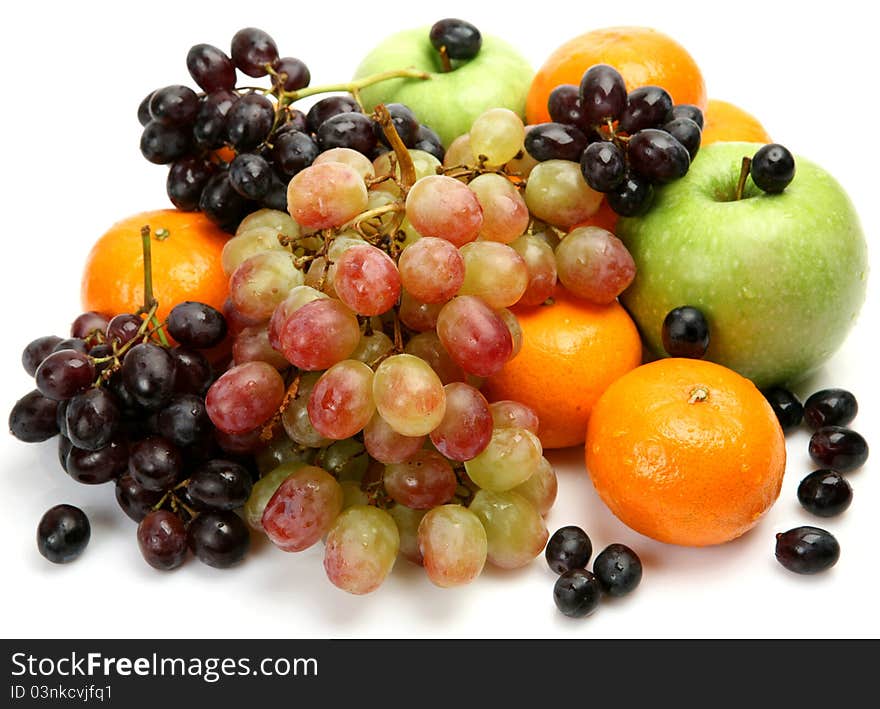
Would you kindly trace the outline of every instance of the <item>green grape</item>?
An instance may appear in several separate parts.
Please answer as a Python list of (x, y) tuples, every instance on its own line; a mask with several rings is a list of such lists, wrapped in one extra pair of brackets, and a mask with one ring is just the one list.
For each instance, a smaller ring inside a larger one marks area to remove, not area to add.
[(487, 447), (474, 458), (464, 463), (467, 474), (481, 488), (499, 492), (509, 490), (527, 481), (538, 469), (541, 463), (542, 448), (537, 436), (527, 430), (519, 428), (495, 428), (492, 433), (492, 438)]
[(418, 541), (424, 567), (429, 578), (435, 585), (442, 587), (452, 587), (469, 583), (481, 573), (486, 561), (488, 546), (487, 533), (479, 518), (470, 510), (459, 505), (447, 504), (433, 509), (425, 514), (418, 528)]
[(243, 219), (236, 230), (236, 237), (253, 229), (262, 228), (270, 228), (279, 234), (283, 234), (292, 238), (300, 236), (302, 230), (299, 224), (293, 220), (289, 214), (282, 211), (270, 209), (260, 209), (250, 214)]
[(228, 240), (224, 245), (221, 256), (221, 264), (226, 276), (231, 276), (238, 267), (249, 258), (265, 251), (287, 251), (278, 238), (278, 232), (273, 228), (266, 226), (252, 228), (237, 235)]
[(537, 165), (531, 172), (525, 191), (525, 200), (532, 215), (549, 224), (567, 230), (585, 221), (597, 211), (603, 198), (602, 194), (591, 189), (584, 180), (578, 163), (562, 160), (548, 160)]
[(524, 497), (514, 491), (498, 492), (479, 490), (474, 497), (469, 509), (478, 517), (486, 533), (488, 544), (487, 560), (493, 565), (508, 569), (518, 568), (527, 564), (541, 553), (549, 536), (544, 520), (532, 504)]
[(487, 165), (494, 166), (500, 166), (515, 158), (523, 148), (525, 133), (523, 122), (517, 114), (507, 108), (493, 108), (485, 112), (475, 119), (469, 132), (471, 149), (473, 158), (477, 160), (484, 159)]
[(369, 335), (363, 334), (358, 344), (350, 358), (370, 365), (389, 352), (393, 347), (393, 342), (390, 337), (380, 330), (375, 330)]
[(321, 372), (312, 372), (301, 375), (295, 397), (288, 404), (282, 413), (282, 424), (288, 436), (295, 442), (303, 446), (315, 448), (322, 447), (330, 444), (331, 440), (321, 435), (313, 426), (308, 416), (308, 404), (311, 392), (321, 375)]
[(351, 480), (340, 481), (340, 485), (343, 495), (343, 502), (342, 507), (343, 511), (356, 505), (369, 505), (369, 497), (366, 492), (362, 489), (359, 482)]
[(236, 310), (254, 322), (261, 322), (269, 319), (275, 309), (285, 298), (291, 289), (304, 283), (304, 272), (295, 266), (293, 255), (286, 251), (268, 250), (256, 254), (243, 261), (235, 270), (229, 280), (229, 293)]
[(482, 240), (466, 244), (459, 249), (465, 268), (463, 282), (458, 292), (459, 295), (470, 295), (479, 297), (493, 309), (503, 308), (513, 305), (521, 298), (529, 283), (529, 274), (525, 261), (514, 249), (503, 243)]
[(353, 437), (335, 442), (322, 451), (320, 461), (323, 468), (342, 481), (352, 481), (361, 482), (369, 464), (369, 459), (363, 443)]
[(419, 549), (418, 532), (419, 525), (426, 512), (425, 510), (416, 510), (400, 504), (395, 503), (388, 511), (397, 525), (400, 541), (400, 554), (413, 563), (422, 565), (422, 557)]
[(399, 534), (394, 520), (388, 512), (377, 508), (363, 505), (356, 505), (343, 511), (333, 524), (327, 537), (324, 556), (324, 568), (330, 581), (337, 587), (350, 593), (360, 595), (374, 591), (381, 585), (394, 565), (399, 549)]
[(540, 467), (529, 479), (512, 490), (527, 499), (542, 516), (546, 515), (552, 507), (557, 495), (558, 487), (557, 477), (554, 469), (548, 460), (542, 456)]
[(304, 447), (291, 440), (283, 430), (278, 435), (274, 436), (270, 442), (255, 453), (255, 460), (260, 474), (264, 475), (282, 464), (292, 462), (305, 462), (309, 463), (314, 459), (315, 449)]
[[(427, 176), (436, 175), (441, 163), (436, 157), (424, 151), (414, 149), (408, 151), (413, 163), (417, 180)], [(391, 175), (391, 159), (394, 154), (393, 152), (385, 152), (373, 161), (373, 166), (376, 176)], [(375, 190), (389, 194), (396, 198), (401, 196), (400, 190), (394, 180), (386, 180), (375, 185)], [(401, 174), (399, 164), (395, 159), (395, 169), (394, 174), (399, 180)]]
[(259, 479), (253, 486), (249, 497), (244, 507), (244, 515), (249, 526), (258, 531), (263, 532), (262, 517), (267, 504), (281, 484), (291, 475), (299, 469), (307, 465), (305, 461), (292, 461), (279, 465)]
[(460, 167), (477, 167), (477, 161), (471, 148), (470, 135), (466, 133), (457, 137), (451, 142), (444, 155), (443, 165), (445, 168)]
[(378, 412), (391, 428), (404, 436), (419, 436), (427, 434), (439, 425), (445, 412), (445, 393), (442, 382), (428, 363), (412, 355), (400, 354), (385, 359), (377, 368), (373, 380), (373, 395)]

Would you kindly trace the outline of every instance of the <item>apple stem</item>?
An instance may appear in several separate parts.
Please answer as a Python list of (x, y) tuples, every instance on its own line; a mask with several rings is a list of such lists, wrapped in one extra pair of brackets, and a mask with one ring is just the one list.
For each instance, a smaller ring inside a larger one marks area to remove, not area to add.
[(750, 157), (746, 156), (742, 158), (740, 175), (738, 181), (735, 194), (735, 201), (742, 200), (746, 181), (750, 173), (751, 159)]
[(443, 73), (447, 73), (452, 71), (453, 69), (448, 53), (447, 49), (445, 45), (440, 47), (439, 51)]

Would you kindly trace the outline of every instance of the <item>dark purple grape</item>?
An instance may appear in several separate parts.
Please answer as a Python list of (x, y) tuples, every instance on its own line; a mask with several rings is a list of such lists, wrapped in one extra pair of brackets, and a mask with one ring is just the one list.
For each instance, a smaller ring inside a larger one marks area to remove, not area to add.
[(598, 606), (601, 596), (601, 588), (597, 579), (592, 573), (583, 569), (572, 569), (560, 575), (554, 586), (554, 600), (557, 607), (565, 616), (577, 618), (584, 617), (595, 611)]
[(165, 348), (150, 343), (140, 343), (131, 348), (126, 354), (121, 369), (123, 383), (135, 401), (144, 408), (157, 409), (170, 400), (174, 390), (175, 361)]
[(183, 85), (171, 85), (156, 90), (152, 95), (149, 108), (153, 120), (166, 126), (182, 127), (191, 124), (195, 119), (199, 109), (199, 98), (193, 90)]
[(619, 71), (606, 64), (598, 64), (589, 68), (584, 75), (579, 86), (579, 97), (584, 118), (589, 125), (595, 126), (619, 119), (627, 105), (627, 94), (624, 80)]
[(167, 510), (150, 511), (139, 523), (137, 531), (138, 546), (145, 561), (154, 568), (161, 570), (171, 570), (179, 567), (184, 563), (188, 549), (186, 526), (179, 516)]
[(471, 59), (477, 55), (482, 45), (482, 37), (480, 31), (472, 24), (464, 20), (453, 18), (447, 18), (436, 22), (430, 29), (429, 36), (431, 43), (438, 52), (444, 47), (449, 59), (465, 60)]
[(236, 513), (231, 511), (209, 511), (201, 514), (190, 523), (188, 531), (188, 544), (198, 559), (207, 565), (217, 568), (226, 568), (241, 562), (247, 553), (250, 543), (250, 537), (248, 527)]
[(839, 544), (834, 536), (825, 530), (810, 526), (801, 526), (776, 535), (776, 545), (775, 554), (778, 561), (788, 570), (801, 574), (811, 574), (823, 571), (835, 565), (840, 555), (840, 549)]
[(193, 45), (187, 53), (186, 64), (190, 75), (199, 87), (208, 93), (223, 89), (230, 90), (235, 89), (236, 79), (235, 66), (230, 58), (220, 49), (209, 44), (201, 44)]
[(249, 497), (252, 486), (252, 479), (248, 470), (241, 465), (227, 460), (215, 460), (206, 462), (190, 475), (187, 489), (189, 498), (197, 510), (232, 510), (242, 507)]
[(272, 80), (274, 86), (280, 86), (285, 91), (295, 91), (307, 87), (311, 81), (310, 72), (306, 64), (299, 59), (291, 57), (285, 57), (279, 59), (274, 62), (273, 67), (276, 73)]
[(662, 327), (662, 338), (663, 346), (669, 356), (699, 359), (705, 356), (709, 343), (710, 336), (708, 322), (700, 310), (691, 306), (681, 306), (670, 311), (665, 318)]
[(802, 480), (797, 491), (798, 500), (805, 509), (818, 516), (827, 517), (835, 516), (846, 510), (851, 505), (853, 493), (849, 482), (839, 473), (832, 470), (823, 469), (814, 471)]
[(158, 491), (167, 489), (176, 483), (179, 479), (183, 470), (183, 461), (180, 453), (177, 448), (168, 441), (158, 436), (150, 436), (133, 444), (129, 452), (128, 471), (135, 481), (148, 490)]
[(663, 124), (662, 129), (671, 135), (683, 145), (688, 152), (692, 161), (699, 150), (701, 142), (701, 130), (697, 124), (692, 120), (687, 118), (678, 118)]
[(545, 550), (545, 557), (550, 569), (559, 575), (573, 569), (581, 569), (585, 568), (592, 554), (592, 543), (585, 531), (577, 526), (567, 526), (559, 529), (550, 537)]
[(144, 97), (140, 103), (137, 112), (138, 120), (141, 126), (146, 126), (152, 119), (149, 108), (153, 93), (153, 91)]
[(357, 103), (351, 96), (345, 95), (339, 95), (325, 98), (315, 103), (309, 110), (307, 114), (307, 125), (310, 132), (316, 133), (321, 124), (330, 118), (339, 114), (352, 112), (359, 113), (360, 109)]
[(126, 515), (134, 521), (139, 523), (162, 499), (166, 492), (149, 490), (141, 485), (130, 474), (125, 474), (116, 479), (115, 491), (117, 502)]
[(39, 552), (48, 560), (53, 563), (67, 563), (74, 560), (80, 556), (88, 544), (90, 537), (90, 525), (87, 517), (82, 510), (71, 505), (61, 504), (51, 508), (42, 516), (37, 529), (37, 544)]
[(788, 149), (778, 144), (768, 144), (759, 149), (752, 158), (750, 173), (754, 184), (765, 192), (773, 194), (781, 193), (791, 182), (794, 178), (796, 169), (794, 157)]
[(119, 408), (112, 394), (103, 388), (92, 388), (73, 397), (67, 404), (65, 414), (65, 435), (76, 447), (92, 451), (102, 448), (114, 437), (118, 429), (121, 417)]
[(261, 77), (267, 75), (266, 65), (272, 65), (278, 58), (278, 49), (270, 35), (259, 29), (250, 27), (239, 30), (233, 37), (231, 44), (231, 58), (237, 68), (247, 75), (253, 77)]
[(174, 339), (184, 346), (199, 349), (206, 349), (218, 345), (225, 337), (227, 333), (227, 323), (222, 313), (208, 304), (194, 301), (185, 301), (173, 307), (166, 321), (167, 331)]
[(442, 162), (445, 156), (445, 150), (441, 140), (436, 132), (426, 125), (420, 125), (417, 132), (416, 139), (411, 148), (424, 151), (432, 155)]
[(38, 367), (46, 357), (53, 352), (56, 345), (62, 342), (62, 338), (52, 335), (39, 337), (33, 340), (23, 349), (21, 359), (22, 365), (29, 376), (34, 376)]
[(196, 211), (198, 207), (201, 193), (210, 178), (215, 172), (215, 167), (211, 162), (200, 156), (190, 155), (175, 161), (170, 168), (166, 183), (166, 192), (173, 205), (181, 211)]
[(115, 315), (108, 324), (107, 331), (107, 337), (109, 342), (114, 342), (120, 347), (135, 338), (138, 334), (143, 323), (143, 319), (137, 315), (129, 313)]
[(364, 114), (350, 112), (333, 116), (322, 123), (317, 132), (317, 139), (319, 147), (323, 151), (335, 148), (349, 148), (367, 155), (375, 148), (377, 141), (372, 120)]
[(244, 198), (232, 187), (227, 171), (219, 172), (209, 179), (200, 196), (199, 209), (210, 219), (223, 229), (232, 233), (248, 212), (250, 203)]
[(233, 455), (244, 455), (254, 453), (266, 445), (266, 441), (262, 438), (262, 426), (255, 429), (237, 434), (232, 434), (226, 433), (218, 429), (215, 432), (215, 440), (224, 452)]
[(88, 355), (74, 350), (64, 349), (51, 354), (42, 361), (35, 374), (35, 379), (37, 387), (42, 394), (50, 399), (61, 400), (68, 399), (89, 387), (94, 381), (96, 375), (94, 366)]
[(782, 387), (771, 387), (761, 391), (765, 398), (771, 406), (777, 418), (784, 433), (791, 431), (800, 426), (804, 415), (804, 407), (793, 393)]
[(89, 354), (93, 362), (97, 376), (101, 374), (113, 363), (111, 359), (107, 359), (102, 362), (98, 360), (112, 357), (113, 353), (111, 345), (105, 342), (101, 344), (96, 345), (90, 349)]
[(262, 207), (279, 211), (287, 211), (287, 182), (273, 170), (270, 175), (270, 184), (266, 193), (260, 202)]
[(543, 161), (556, 159), (572, 161), (578, 161), (588, 143), (586, 136), (576, 127), (566, 124), (552, 122), (537, 125), (531, 128), (525, 135), (524, 146), (527, 152), (537, 161)]
[(229, 110), (225, 119), (225, 132), (227, 140), (237, 151), (250, 151), (257, 147), (268, 137), (273, 125), (275, 116), (274, 103), (264, 95), (252, 93), (241, 97)]
[(630, 135), (649, 128), (654, 128), (664, 123), (667, 115), (673, 107), (671, 96), (665, 89), (655, 86), (642, 86), (631, 91), (626, 98), (626, 105), (621, 114), (618, 129)]
[(15, 403), (10, 413), (9, 420), (9, 427), (11, 434), (23, 442), (39, 442), (47, 440), (60, 432), (57, 420), (58, 401), (48, 398), (37, 390), (33, 390), (24, 396)]
[(664, 122), (669, 122), (679, 118), (688, 118), (696, 123), (702, 132), (704, 125), (704, 116), (702, 111), (697, 106), (689, 104), (678, 104), (673, 106), (664, 118)]
[(597, 141), (587, 146), (580, 157), (580, 163), (581, 171), (587, 184), (594, 190), (605, 193), (609, 192), (620, 186), (626, 175), (626, 161), (624, 152), (616, 144), (606, 141)]
[(628, 158), (632, 170), (655, 184), (664, 184), (683, 177), (688, 171), (690, 164), (690, 157), (685, 147), (671, 135), (663, 130), (648, 128), (634, 134), (627, 145)]
[(611, 544), (596, 557), (593, 564), (593, 571), (603, 592), (609, 596), (616, 597), (624, 596), (636, 588), (640, 583), (643, 571), (641, 562), (637, 554), (630, 548), (622, 544)]
[(272, 169), (268, 162), (261, 156), (250, 153), (243, 153), (236, 156), (230, 164), (229, 169), (229, 181), (233, 188), (244, 198), (257, 201), (263, 199), (271, 186)]
[(181, 448), (198, 444), (210, 437), (213, 432), (214, 428), (208, 416), (203, 398), (192, 394), (184, 394), (176, 397), (159, 412), (157, 419), (157, 428), (159, 435)]
[[(389, 113), (395, 129), (404, 144), (407, 148), (414, 148), (418, 139), (419, 129), (419, 123), (415, 115), (411, 109), (404, 104), (396, 103), (390, 103), (385, 106)], [(387, 140), (383, 131), (379, 123), (374, 123), (371, 121), (372, 126), (378, 140), (386, 145), (390, 145)]]
[(805, 421), (810, 428), (815, 430), (825, 426), (846, 426), (854, 420), (858, 412), (858, 404), (854, 395), (847, 390), (834, 388), (826, 389), (814, 393), (805, 402), (803, 412)]
[(291, 177), (312, 164), (314, 160), (320, 152), (318, 145), (307, 133), (292, 130), (274, 138), (272, 155), (275, 166), (286, 176)]
[(58, 459), (61, 467), (66, 473), (67, 469), (67, 456), (73, 447), (69, 440), (63, 436), (59, 436), (58, 445)]
[(174, 126), (167, 126), (155, 121), (151, 121), (144, 128), (140, 141), (140, 149), (143, 156), (149, 161), (155, 164), (168, 164), (185, 155), (190, 149), (191, 144), (190, 131)]
[(839, 426), (827, 426), (817, 430), (812, 436), (809, 443), (809, 455), (819, 465), (840, 472), (849, 472), (859, 468), (866, 462), (869, 452), (868, 445), (865, 439), (858, 433), (850, 429)]
[(170, 349), (170, 353), (175, 363), (174, 390), (175, 394), (193, 394), (204, 397), (213, 379), (213, 375), (211, 366), (207, 359), (201, 353), (183, 348), (178, 347)]
[(224, 144), (225, 136), (225, 118), (231, 108), (239, 99), (238, 94), (226, 89), (213, 92), (202, 99), (199, 111), (193, 129), (193, 136), (197, 145), (206, 149), (218, 149)]
[(306, 132), (308, 129), (306, 114), (299, 110), (291, 107), (287, 107), (284, 112), (284, 125), (276, 132), (276, 136), (281, 129), (301, 131)]
[(91, 341), (96, 344), (101, 338), (96, 336), (103, 336), (106, 332), (106, 328), (108, 324), (108, 317), (104, 314), (93, 311), (88, 311), (78, 316), (71, 325), (70, 332), (71, 337), (85, 340), (87, 344)]
[(66, 413), (70, 400), (59, 401), (56, 410), (56, 423), (59, 434), (66, 438), (68, 433), (67, 428)]
[(89, 484), (102, 484), (115, 479), (126, 472), (128, 465), (128, 445), (123, 437), (117, 436), (102, 448), (95, 450), (88, 450), (72, 446), (67, 454), (65, 469), (68, 474), (80, 483)]
[(113, 394), (122, 413), (124, 418), (141, 418), (144, 411), (124, 385), (121, 371), (116, 370), (108, 381), (106, 385), (109, 391)]
[(650, 182), (640, 176), (628, 172), (619, 186), (606, 194), (606, 198), (610, 207), (616, 214), (626, 217), (638, 216), (645, 213), (650, 207), (653, 199), (653, 187)]
[(564, 84), (556, 87), (550, 94), (548, 101), (548, 111), (553, 122), (576, 126), (583, 131), (589, 130), (590, 125), (586, 118), (579, 96), (579, 87), (572, 84)]
[(89, 346), (87, 342), (80, 338), (66, 338), (58, 342), (53, 349), (53, 352), (59, 352), (63, 350), (72, 350), (84, 354), (89, 353)]

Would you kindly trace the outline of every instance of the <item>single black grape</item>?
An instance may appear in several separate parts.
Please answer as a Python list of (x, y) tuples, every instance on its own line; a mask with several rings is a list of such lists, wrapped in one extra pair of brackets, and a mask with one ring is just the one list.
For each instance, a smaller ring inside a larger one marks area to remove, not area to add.
[(236, 79), (235, 66), (230, 58), (220, 49), (212, 45), (203, 43), (192, 46), (187, 54), (186, 61), (187, 68), (191, 76), (198, 86), (208, 93), (223, 89), (230, 90), (235, 89)]
[(242, 507), (249, 497), (252, 486), (252, 479), (248, 469), (232, 461), (216, 459), (206, 462), (190, 475), (187, 487), (188, 497), (198, 510), (230, 510)]
[(67, 469), (67, 457), (73, 446), (67, 438), (60, 434), (58, 444), (58, 459), (61, 467), (66, 473)]
[(233, 37), (231, 44), (231, 58), (236, 67), (248, 76), (255, 77), (262, 77), (268, 73), (266, 65), (272, 65), (278, 58), (278, 52), (277, 45), (268, 33), (256, 28), (249, 27), (239, 30)]
[(838, 472), (826, 469), (814, 471), (802, 480), (797, 491), (798, 500), (805, 509), (818, 516), (827, 517), (835, 516), (846, 510), (851, 505), (853, 493), (849, 482)]
[(46, 559), (53, 563), (68, 563), (79, 557), (87, 546), (90, 538), (90, 524), (88, 518), (82, 510), (72, 505), (60, 504), (49, 509), (40, 520), (37, 530), (37, 545), (40, 552)]
[(106, 385), (109, 391), (113, 394), (122, 413), (124, 419), (141, 419), (145, 413), (144, 409), (138, 404), (124, 384), (121, 371), (116, 371), (111, 376)]
[(351, 96), (343, 95), (338, 95), (325, 98), (315, 103), (309, 110), (306, 117), (308, 130), (313, 133), (316, 133), (321, 124), (333, 116), (344, 113), (353, 112), (360, 113), (360, 108), (357, 103)]
[(626, 176), (626, 160), (624, 151), (615, 144), (607, 141), (597, 141), (586, 147), (580, 158), (581, 171), (587, 184), (593, 189), (600, 192), (606, 193), (616, 189), (622, 184)]
[(118, 348), (135, 338), (138, 334), (140, 329), (143, 324), (143, 320), (140, 316), (130, 313), (125, 313), (114, 316), (108, 324), (107, 331), (107, 338), (110, 343), (115, 342)]
[(165, 439), (158, 436), (150, 436), (133, 444), (130, 449), (128, 466), (129, 474), (144, 488), (155, 491), (165, 490), (177, 482), (183, 470), (183, 461), (180, 453), (175, 446)]
[(148, 409), (157, 409), (169, 401), (174, 391), (175, 362), (166, 349), (151, 343), (140, 343), (131, 348), (126, 354), (121, 368), (123, 383), (138, 404)]
[(102, 448), (109, 443), (118, 430), (121, 414), (114, 396), (104, 388), (91, 388), (71, 398), (67, 404), (65, 415), (65, 434), (76, 447), (92, 451)]
[(664, 122), (669, 122), (679, 118), (687, 118), (695, 122), (702, 132), (704, 125), (704, 115), (701, 109), (695, 105), (687, 104), (678, 104), (673, 106), (664, 118)]
[(262, 207), (279, 211), (287, 211), (287, 182), (273, 170), (270, 176), (270, 184), (268, 189), (260, 203)]
[(226, 568), (237, 564), (246, 556), (250, 543), (250, 534), (247, 526), (234, 511), (208, 511), (201, 514), (190, 523), (188, 531), (188, 542), (196, 557), (205, 564), (217, 568)]
[(205, 403), (202, 397), (191, 394), (185, 394), (176, 397), (159, 411), (157, 422), (158, 433), (176, 446), (185, 447), (201, 443), (212, 434), (214, 429), (206, 410)]
[(701, 144), (701, 130), (697, 123), (688, 118), (677, 118), (662, 125), (662, 130), (670, 134), (684, 146), (692, 161), (698, 152)]
[(590, 572), (583, 569), (572, 569), (560, 575), (555, 584), (553, 593), (556, 606), (564, 615), (576, 618), (585, 617), (595, 611), (598, 606), (601, 596), (601, 589), (597, 578)]
[(480, 31), (472, 24), (464, 20), (453, 18), (448, 18), (436, 22), (430, 29), (429, 36), (431, 43), (438, 52), (444, 47), (449, 58), (461, 60), (471, 59), (477, 55), (482, 45), (482, 37)]
[(35, 377), (37, 388), (44, 396), (57, 400), (69, 399), (89, 387), (95, 379), (95, 369), (91, 359), (87, 354), (69, 349), (65, 349), (54, 352), (46, 357), (36, 370)]
[(295, 91), (307, 87), (311, 81), (310, 72), (306, 64), (299, 59), (291, 57), (284, 57), (275, 61), (273, 67), (276, 73), (272, 80), (274, 85), (279, 86), (285, 91)]
[(636, 588), (640, 583), (643, 571), (641, 562), (637, 554), (630, 548), (622, 544), (611, 544), (596, 557), (593, 566), (593, 571), (604, 593), (613, 597), (619, 597), (627, 594)]
[(648, 128), (634, 134), (627, 145), (627, 153), (631, 169), (654, 184), (664, 184), (679, 179), (686, 174), (690, 166), (690, 157), (686, 148), (671, 135), (663, 130)]
[[(397, 103), (390, 103), (385, 106), (391, 117), (395, 129), (404, 144), (407, 148), (414, 148), (418, 138), (420, 125), (415, 115), (410, 108), (403, 104)], [(373, 129), (378, 139), (385, 145), (389, 144), (379, 123), (373, 123)]]
[(223, 340), (227, 333), (227, 324), (223, 314), (208, 304), (192, 301), (185, 301), (172, 308), (166, 321), (166, 326), (169, 334), (182, 345), (198, 349), (204, 349), (216, 346)]
[(141, 126), (146, 126), (152, 119), (149, 108), (153, 93), (152, 91), (143, 98), (138, 107), (137, 114), (138, 120)]
[(862, 466), (868, 458), (869, 449), (866, 440), (858, 433), (850, 429), (839, 426), (827, 426), (817, 430), (812, 436), (809, 443), (809, 455), (819, 465), (841, 472), (850, 472)]
[(225, 131), (227, 140), (237, 151), (250, 151), (257, 147), (268, 137), (273, 125), (275, 116), (273, 103), (264, 95), (254, 93), (243, 96), (229, 109), (225, 119)]
[(665, 118), (673, 107), (671, 96), (665, 89), (655, 86), (643, 86), (633, 90), (628, 94), (625, 107), (620, 115), (619, 130), (632, 135), (645, 129), (655, 128), (665, 122)]
[(567, 526), (559, 529), (550, 537), (545, 550), (545, 557), (550, 568), (557, 574), (562, 574), (573, 569), (581, 569), (585, 568), (592, 554), (592, 544), (590, 539), (583, 529), (576, 526)]
[(207, 359), (201, 353), (176, 346), (169, 351), (175, 363), (174, 385), (173, 389), (176, 394), (194, 394), (200, 396), (204, 396), (213, 380), (213, 375), (211, 366)]
[(804, 404), (803, 412), (805, 421), (810, 428), (815, 430), (825, 426), (846, 426), (854, 420), (858, 412), (858, 404), (854, 395), (849, 391), (837, 388), (817, 391), (809, 397)]
[(123, 436), (117, 436), (102, 448), (95, 450), (88, 450), (72, 446), (67, 454), (65, 468), (66, 472), (74, 479), (81, 483), (88, 484), (102, 484), (115, 479), (126, 472), (128, 464), (128, 445)]
[(784, 432), (788, 432), (796, 428), (801, 424), (804, 414), (804, 407), (793, 393), (782, 387), (772, 387), (761, 391), (770, 404)]
[(205, 149), (216, 149), (221, 147), (224, 143), (226, 135), (225, 130), (225, 122), (228, 112), (239, 99), (239, 95), (229, 90), (222, 89), (211, 93), (202, 99), (198, 113), (193, 128), (193, 138), (198, 146)]
[(553, 122), (576, 126), (583, 131), (589, 130), (590, 124), (585, 115), (582, 103), (579, 97), (579, 87), (571, 84), (562, 84), (552, 90), (548, 99), (548, 111)]
[(23, 442), (41, 442), (51, 438), (59, 433), (59, 427), (57, 421), (57, 410), (60, 402), (45, 396), (38, 390), (32, 390), (15, 403), (9, 415), (9, 427), (11, 434)]
[(166, 126), (182, 127), (190, 125), (195, 119), (199, 109), (199, 98), (193, 90), (183, 85), (170, 85), (157, 90), (152, 94), (149, 109), (153, 120)]
[(643, 215), (651, 206), (654, 192), (653, 187), (649, 181), (628, 171), (621, 184), (606, 194), (607, 203), (616, 214), (626, 217)]
[(257, 201), (263, 199), (271, 186), (272, 169), (267, 160), (259, 155), (248, 153), (243, 153), (236, 156), (230, 164), (229, 169), (229, 181), (233, 188), (244, 198)]
[(75, 318), (71, 325), (70, 332), (70, 337), (84, 340), (88, 345), (97, 344), (103, 337), (106, 332), (106, 328), (108, 324), (108, 317), (104, 314), (93, 311), (88, 311), (81, 314)]
[(320, 152), (318, 145), (311, 136), (303, 132), (292, 130), (282, 134), (273, 140), (273, 148), (272, 155), (275, 166), (286, 176), (291, 177), (312, 164)]
[(129, 474), (125, 474), (116, 479), (115, 490), (117, 503), (129, 518), (136, 522), (140, 522), (161, 500), (165, 494), (164, 490), (149, 490), (136, 481), (134, 477)]
[(367, 155), (375, 148), (377, 140), (371, 119), (362, 113), (354, 113), (350, 112), (333, 116), (322, 123), (317, 132), (317, 140), (321, 151), (337, 148), (349, 148)]
[(788, 570), (801, 574), (814, 574), (825, 570), (833, 566), (838, 561), (840, 554), (839, 543), (833, 535), (825, 530), (810, 526), (801, 526), (776, 535), (776, 545), (775, 554), (778, 561)]
[(208, 218), (224, 230), (232, 232), (248, 212), (251, 203), (240, 195), (231, 185), (227, 170), (216, 174), (210, 179), (204, 188), (200, 197), (199, 208)]
[(56, 345), (62, 341), (62, 338), (52, 335), (36, 338), (26, 345), (22, 352), (21, 361), (23, 367), (29, 376), (34, 376), (38, 367), (43, 361), (47, 357), (53, 352)]
[(588, 141), (585, 135), (576, 127), (566, 124), (551, 122), (537, 125), (527, 132), (523, 143), (526, 150), (536, 161), (543, 161), (557, 159), (572, 161), (578, 161), (587, 146)]
[(682, 357), (700, 359), (705, 355), (709, 345), (710, 336), (708, 322), (700, 310), (691, 306), (681, 306), (670, 311), (665, 318), (662, 327), (662, 342), (667, 354), (673, 357)]
[(171, 570), (180, 566), (184, 563), (188, 551), (187, 534), (186, 526), (179, 516), (167, 510), (156, 510), (148, 513), (139, 523), (137, 531), (137, 539), (139, 548), (144, 559), (152, 567), (161, 570)]
[(191, 132), (181, 127), (164, 125), (155, 120), (148, 123), (144, 128), (140, 141), (140, 149), (143, 156), (149, 161), (156, 164), (169, 164), (188, 153), (191, 146)]
[(424, 151), (432, 155), (442, 162), (445, 156), (445, 150), (441, 140), (436, 132), (426, 125), (420, 125), (418, 129), (416, 139), (411, 148)]
[(750, 173), (753, 181), (762, 191), (773, 194), (781, 193), (794, 179), (796, 169), (794, 157), (788, 149), (778, 144), (768, 144), (759, 149), (752, 158)]
[(89, 344), (82, 338), (71, 337), (59, 341), (53, 348), (53, 352), (59, 352), (63, 350), (72, 350), (84, 354), (89, 352)]
[(619, 119), (627, 104), (627, 95), (624, 79), (616, 69), (606, 64), (599, 64), (591, 67), (584, 74), (579, 87), (579, 96), (584, 118), (589, 125), (594, 126)]
[(212, 162), (200, 156), (190, 155), (179, 159), (172, 164), (166, 182), (166, 192), (173, 205), (181, 211), (194, 211), (198, 209), (201, 194), (210, 177), (215, 173), (215, 167)]
[(283, 125), (276, 131), (275, 135), (278, 135), (279, 131), (283, 129), (288, 130), (295, 130), (307, 132), (308, 128), (306, 114), (299, 110), (288, 106), (283, 112), (284, 120)]

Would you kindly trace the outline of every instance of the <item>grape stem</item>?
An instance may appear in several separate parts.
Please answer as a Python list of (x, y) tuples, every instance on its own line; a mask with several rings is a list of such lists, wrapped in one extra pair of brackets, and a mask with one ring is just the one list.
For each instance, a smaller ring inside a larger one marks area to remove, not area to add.
[(429, 73), (412, 68), (381, 72), (345, 83), (331, 84), (313, 87), (308, 87), (294, 91), (279, 91), (279, 99), (286, 104), (292, 103), (306, 97), (323, 93), (338, 92), (347, 92), (356, 96), (360, 90), (377, 83), (392, 79), (417, 79), (424, 80), (432, 78)]
[(742, 159), (740, 175), (737, 183), (735, 195), (735, 201), (738, 201), (742, 199), (747, 178), (750, 172), (751, 160), (752, 159), (745, 155)]

